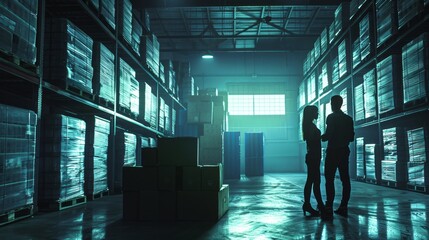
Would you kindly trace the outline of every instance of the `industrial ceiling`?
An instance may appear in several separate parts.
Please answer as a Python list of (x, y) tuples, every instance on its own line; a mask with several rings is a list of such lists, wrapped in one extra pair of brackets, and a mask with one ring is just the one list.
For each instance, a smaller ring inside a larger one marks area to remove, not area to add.
[(208, 51), (217, 52), (222, 51), (229, 52), (256, 51), (273, 52), (296, 51), (307, 51), (311, 49), (314, 42), (323, 30), (333, 22), (335, 9), (341, 1), (319, 0), (303, 0), (299, 1), (283, 0), (252, 0), (216, 0), (186, 0), (166, 0), (158, 1), (140, 1), (135, 3), (139, 8), (147, 10), (150, 16), (150, 24), (151, 30), (159, 39), (162, 52), (199, 52)]

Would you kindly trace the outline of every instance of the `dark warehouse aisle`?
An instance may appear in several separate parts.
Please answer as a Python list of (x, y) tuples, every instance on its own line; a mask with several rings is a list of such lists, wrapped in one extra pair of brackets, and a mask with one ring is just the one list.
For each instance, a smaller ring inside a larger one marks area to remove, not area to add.
[[(32, 218), (4, 226), (0, 230), (0, 239), (149, 239), (426, 239), (429, 234), (429, 224), (426, 219), (429, 214), (429, 199), (427, 195), (414, 192), (398, 190), (352, 181), (352, 198), (351, 198), (348, 218), (334, 216), (333, 222), (325, 222), (317, 218), (304, 217), (301, 210), (302, 198), (302, 187), (305, 181), (305, 174), (268, 174), (263, 177), (243, 178), (239, 181), (230, 182), (230, 208), (226, 215), (216, 223), (204, 222), (123, 222), (122, 217), (122, 195), (108, 196), (81, 206), (59, 212), (49, 213), (39, 213)], [(341, 198), (337, 189), (336, 203)], [(322, 195), (324, 192), (324, 184), (322, 180)], [(341, 183), (337, 180), (337, 188)]]

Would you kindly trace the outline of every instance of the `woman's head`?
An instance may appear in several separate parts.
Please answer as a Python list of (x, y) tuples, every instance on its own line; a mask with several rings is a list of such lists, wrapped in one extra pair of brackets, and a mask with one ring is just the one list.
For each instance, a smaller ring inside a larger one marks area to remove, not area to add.
[(311, 126), (312, 121), (318, 118), (318, 109), (316, 106), (312, 105), (309, 105), (305, 107), (303, 113), (302, 125), (303, 139), (306, 140), (307, 138), (308, 132)]
[(304, 108), (303, 119), (305, 119), (307, 121), (312, 122), (313, 120), (318, 118), (318, 108), (316, 106), (312, 105), (309, 105)]

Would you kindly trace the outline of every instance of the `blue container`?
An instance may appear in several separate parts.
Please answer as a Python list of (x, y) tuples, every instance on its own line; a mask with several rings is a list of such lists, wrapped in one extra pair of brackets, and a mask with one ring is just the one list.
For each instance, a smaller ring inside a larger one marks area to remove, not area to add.
[(227, 179), (240, 179), (240, 132), (224, 132), (224, 178)]
[(264, 176), (263, 150), (263, 133), (245, 133), (245, 175), (249, 177), (254, 176)]

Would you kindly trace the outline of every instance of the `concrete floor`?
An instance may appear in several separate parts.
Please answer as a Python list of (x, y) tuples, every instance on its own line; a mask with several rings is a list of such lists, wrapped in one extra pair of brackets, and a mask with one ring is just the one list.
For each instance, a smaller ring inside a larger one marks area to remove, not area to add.
[[(263, 177), (247, 178), (243, 177), (240, 181), (228, 182), (230, 186), (230, 209), (224, 217), (215, 223), (205, 222), (126, 222), (122, 220), (122, 195), (107, 196), (89, 203), (59, 212), (47, 213), (39, 213), (31, 218), (0, 227), (0, 239), (127, 239), (285, 239), (429, 239), (429, 223), (427, 219), (429, 212), (429, 196), (425, 194), (399, 190), (352, 181), (352, 195), (349, 207), (349, 218), (334, 216), (333, 222), (325, 222), (317, 218), (304, 217), (301, 208), (303, 197), (302, 191), (305, 180), (305, 174), (267, 174)], [(336, 183), (337, 189), (336, 203), (340, 202), (339, 179)], [(322, 181), (322, 193), (324, 198), (324, 181)]]

